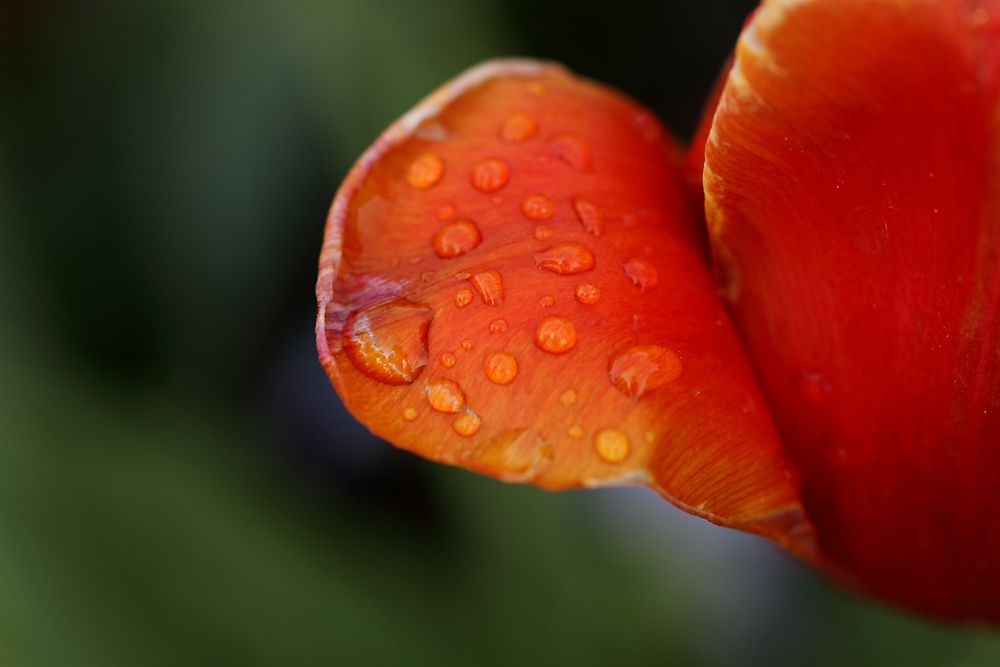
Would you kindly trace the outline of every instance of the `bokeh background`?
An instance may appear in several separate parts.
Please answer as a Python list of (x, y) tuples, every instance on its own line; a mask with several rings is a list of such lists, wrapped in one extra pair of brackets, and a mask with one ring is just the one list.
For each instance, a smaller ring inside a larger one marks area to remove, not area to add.
[(546, 493), (431, 465), (379, 442), (346, 415), (317, 363), (313, 346), (313, 281), (326, 207), (348, 167), (380, 130), (434, 87), (479, 60), (504, 53), (556, 58), (584, 74), (614, 83), (653, 107), (683, 137), (692, 131), (703, 99), (754, 2), (691, 0), (541, 3), (537, 0), (283, 0), (7, 2), (0, 13), (0, 665), (617, 665), (1000, 665), (1000, 636), (984, 629), (939, 626), (846, 594), (756, 538), (707, 525), (638, 490)]

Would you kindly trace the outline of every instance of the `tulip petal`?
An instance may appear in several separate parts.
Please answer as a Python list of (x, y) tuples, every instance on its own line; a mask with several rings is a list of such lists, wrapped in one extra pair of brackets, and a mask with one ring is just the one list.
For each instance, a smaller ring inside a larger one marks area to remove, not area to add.
[(709, 230), (722, 288), (747, 343), (791, 457), (803, 475), (803, 502), (814, 520), (823, 550), (866, 588), (892, 600), (941, 615), (1000, 619), (1000, 362), (1000, 4), (994, 0), (767, 0), (744, 32), (708, 140), (704, 179)]
[(811, 551), (811, 531), (798, 502), (796, 473), (786, 462), (744, 354), (717, 296), (699, 247), (697, 229), (679, 177), (680, 153), (651, 114), (615, 91), (574, 77), (557, 65), (505, 59), (478, 66), (441, 89), (392, 126), (358, 162), (339, 191), (329, 217), (318, 277), (317, 345), (323, 365), (348, 408), (377, 435), (429, 459), (462, 466), (507, 480), (532, 482), (546, 488), (624, 484), (647, 485), (685, 509), (715, 522), (767, 534), (801, 554)]

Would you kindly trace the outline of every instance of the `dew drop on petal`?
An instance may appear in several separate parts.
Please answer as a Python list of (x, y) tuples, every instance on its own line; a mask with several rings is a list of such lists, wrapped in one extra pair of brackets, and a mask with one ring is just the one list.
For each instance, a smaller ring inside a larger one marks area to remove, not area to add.
[(550, 295), (546, 295), (538, 298), (538, 305), (544, 308), (551, 307), (555, 302), (555, 298)]
[(537, 97), (542, 97), (548, 92), (544, 84), (538, 81), (529, 81), (526, 86), (527, 90), (533, 95)]
[(474, 295), (470, 288), (462, 288), (456, 292), (454, 300), (456, 307), (462, 308), (470, 304)]
[(562, 354), (571, 350), (576, 345), (576, 331), (574, 323), (566, 318), (555, 316), (550, 316), (543, 319), (536, 329), (534, 341), (541, 350), (555, 354)]
[(409, 185), (415, 189), (427, 189), (437, 184), (442, 178), (444, 171), (444, 164), (441, 158), (437, 155), (433, 153), (424, 153), (417, 157), (410, 165), (407, 172), (406, 179)]
[(440, 207), (437, 212), (437, 216), (440, 221), (447, 221), (455, 214), (456, 210), (454, 205), (450, 204), (447, 204)]
[(595, 236), (600, 236), (604, 234), (605, 230), (605, 225), (602, 213), (597, 206), (588, 200), (581, 198), (574, 198), (573, 204), (577, 217), (581, 224), (587, 232)]
[(433, 237), (433, 246), (437, 255), (442, 258), (454, 258), (465, 254), (479, 245), (483, 238), (477, 225), (469, 220), (463, 219), (443, 226)]
[(567, 389), (561, 394), (560, 399), (560, 403), (564, 406), (568, 407), (576, 403), (577, 397), (577, 392), (572, 389)]
[(352, 313), (345, 322), (343, 344), (346, 355), (357, 369), (372, 379), (391, 385), (411, 384), (428, 363), (428, 328), (434, 312), (426, 306), (399, 299), (366, 307)]
[(502, 275), (498, 271), (492, 270), (487, 270), (474, 273), (469, 279), (469, 281), (479, 294), (484, 304), (488, 306), (497, 306), (503, 304), (504, 298)]
[(464, 392), (456, 382), (446, 379), (441, 379), (427, 384), (426, 391), (427, 399), (431, 407), (438, 412), (451, 413), (457, 413), (465, 408), (465, 397)]
[(594, 446), (599, 457), (603, 460), (609, 463), (621, 463), (626, 459), (629, 453), (630, 445), (628, 437), (622, 432), (616, 429), (607, 428), (597, 432), (594, 437)]
[(538, 240), (547, 240), (551, 238), (553, 234), (553, 230), (549, 226), (545, 225), (537, 225), (534, 230), (534, 238)]
[(626, 276), (642, 293), (655, 287), (658, 281), (658, 274), (654, 267), (647, 261), (641, 258), (633, 258), (626, 261), (623, 265), (623, 269)]
[(490, 323), (489, 328), (490, 333), (497, 334), (506, 331), (507, 327), (507, 323), (505, 319), (500, 318), (495, 320)]
[(528, 218), (534, 220), (545, 220), (551, 218), (555, 212), (555, 207), (553, 202), (547, 197), (543, 195), (532, 195), (523, 200), (521, 207), (523, 214)]
[(457, 360), (454, 354), (450, 352), (445, 352), (440, 355), (439, 360), (441, 365), (446, 368), (451, 368), (455, 366)]
[(461, 347), (466, 351), (471, 351), (474, 347), (474, 343), (470, 338), (466, 338), (461, 341)]
[(452, 422), (452, 426), (456, 433), (464, 437), (468, 437), (473, 435), (481, 429), (482, 422), (481, 418), (474, 412), (467, 410), (456, 417)]
[(472, 184), (475, 188), (485, 193), (493, 193), (506, 185), (510, 176), (508, 164), (499, 158), (488, 158), (481, 161), (474, 166), (470, 176)]
[(576, 170), (582, 172), (589, 172), (592, 168), (592, 156), (590, 148), (584, 141), (572, 134), (563, 134), (552, 139), (549, 144), (549, 152), (554, 156)]
[(529, 114), (522, 112), (516, 112), (512, 114), (502, 123), (499, 134), (500, 138), (503, 142), (511, 144), (518, 143), (528, 140), (536, 134), (538, 130), (538, 124), (534, 117)]
[(418, 414), (416, 410), (412, 407), (407, 407), (403, 409), (402, 414), (403, 418), (407, 421), (413, 421), (417, 418)]
[(568, 429), (567, 433), (570, 437), (575, 438), (580, 438), (584, 435), (584, 431), (583, 427), (579, 424), (574, 424)]
[(643, 345), (631, 347), (613, 356), (609, 363), (608, 371), (611, 382), (619, 391), (633, 398), (639, 398), (647, 392), (661, 387), (678, 379), (682, 375), (683, 367), (681, 359), (675, 352), (657, 345)]
[(560, 275), (571, 275), (585, 272), (593, 269), (595, 265), (595, 259), (593, 254), (587, 247), (575, 242), (569, 242), (556, 245), (533, 255), (536, 266)]
[(496, 352), (488, 356), (485, 363), (485, 371), (488, 379), (495, 384), (504, 385), (511, 383), (517, 375), (518, 371), (518, 365), (516, 360), (511, 354), (503, 352)]
[(600, 301), (601, 295), (601, 290), (597, 285), (590, 283), (584, 283), (577, 286), (575, 292), (575, 298), (579, 303), (587, 305), (595, 305)]

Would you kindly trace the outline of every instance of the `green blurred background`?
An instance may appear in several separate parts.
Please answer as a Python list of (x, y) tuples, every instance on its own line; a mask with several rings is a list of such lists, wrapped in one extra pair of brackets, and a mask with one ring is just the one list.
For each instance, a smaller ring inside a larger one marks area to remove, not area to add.
[(387, 124), (440, 82), (490, 55), (521, 54), (561, 59), (579, 72), (619, 85), (657, 110), (683, 136), (691, 132), (703, 98), (753, 2), (696, 0), (542, 5), (535, 0), (321, 2), (317, 0), (8, 2), (0, 10), (0, 665), (608, 665), (1000, 665), (1000, 637), (982, 629), (940, 627), (839, 591), (762, 541), (693, 520), (647, 493), (628, 490), (550, 494), (424, 463), (375, 439), (345, 414), (314, 357), (312, 287), (326, 208), (349, 164)]

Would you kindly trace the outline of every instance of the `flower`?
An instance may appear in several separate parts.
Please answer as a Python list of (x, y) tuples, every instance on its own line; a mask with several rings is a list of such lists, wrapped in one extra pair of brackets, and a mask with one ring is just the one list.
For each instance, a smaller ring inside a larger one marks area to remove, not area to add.
[(329, 216), (318, 278), (317, 344), (322, 363), (346, 406), (379, 436), (427, 458), (546, 488), (632, 484), (648, 486), (676, 505), (716, 523), (765, 535), (847, 583), (888, 600), (937, 616), (1000, 619), (1000, 340), (1000, 1), (988, 0), (769, 0), (748, 21), (723, 84), (692, 147), (683, 152), (647, 110), (606, 86), (575, 77), (556, 64), (500, 59), (476, 67), (443, 87), (390, 127), (360, 159), (339, 190)]

